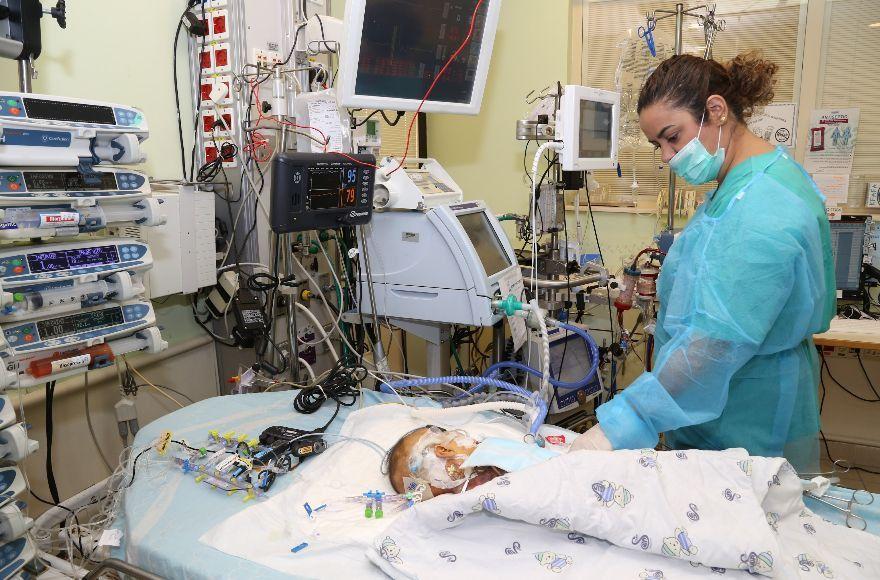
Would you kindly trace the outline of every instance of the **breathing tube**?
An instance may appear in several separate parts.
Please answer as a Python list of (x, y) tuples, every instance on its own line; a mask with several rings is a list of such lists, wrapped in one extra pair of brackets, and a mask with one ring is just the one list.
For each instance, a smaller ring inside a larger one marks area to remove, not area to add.
[[(553, 319), (548, 319), (549, 324), (569, 331), (583, 338), (589, 350), (591, 362), (589, 370), (583, 378), (575, 382), (569, 382), (551, 378), (549, 383), (555, 387), (569, 389), (579, 389), (587, 386), (595, 376), (598, 370), (599, 358), (598, 348), (592, 337), (582, 329)], [(486, 377), (497, 375), (501, 370), (509, 368), (523, 371), (538, 377), (542, 377), (542, 372), (522, 363), (511, 361), (502, 361), (491, 366), (483, 373)]]
[(534, 401), (538, 409), (538, 413), (530, 427), (530, 435), (536, 435), (538, 428), (543, 424), (548, 412), (548, 405), (539, 395), (517, 385), (489, 377), (461, 376), (448, 376), (446, 377), (431, 377), (415, 379), (405, 379), (381, 384), (380, 391), (387, 393), (396, 393), (396, 389), (414, 387), (421, 387), (446, 383), (459, 384), (477, 384), (476, 391), (486, 386), (492, 387), (518, 394), (530, 400)]

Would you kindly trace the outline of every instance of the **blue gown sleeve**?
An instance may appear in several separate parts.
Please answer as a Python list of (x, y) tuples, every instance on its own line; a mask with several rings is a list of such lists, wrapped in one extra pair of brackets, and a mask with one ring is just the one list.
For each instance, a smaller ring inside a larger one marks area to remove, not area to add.
[(808, 269), (804, 249), (794, 233), (769, 226), (759, 217), (753, 224), (746, 220), (734, 220), (738, 227), (715, 227), (703, 244), (695, 244), (680, 256), (681, 264), (673, 281), (662, 323), (670, 338), (656, 354), (654, 370), (643, 374), (613, 399), (598, 408), (597, 417), (600, 425), (616, 450), (656, 447), (659, 433), (707, 422), (719, 417), (727, 402), (729, 384), (733, 375), (756, 354), (788, 301), (795, 281)]

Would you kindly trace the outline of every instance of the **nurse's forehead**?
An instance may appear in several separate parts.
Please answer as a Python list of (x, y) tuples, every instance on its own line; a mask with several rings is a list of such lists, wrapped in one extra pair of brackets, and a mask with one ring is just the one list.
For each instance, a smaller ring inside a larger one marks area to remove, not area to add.
[(689, 123), (693, 122), (693, 118), (689, 111), (685, 109), (673, 107), (664, 102), (660, 102), (645, 107), (640, 114), (639, 121), (642, 129), (649, 138), (653, 138), (660, 137), (664, 130), (667, 133), (672, 129), (681, 127)]

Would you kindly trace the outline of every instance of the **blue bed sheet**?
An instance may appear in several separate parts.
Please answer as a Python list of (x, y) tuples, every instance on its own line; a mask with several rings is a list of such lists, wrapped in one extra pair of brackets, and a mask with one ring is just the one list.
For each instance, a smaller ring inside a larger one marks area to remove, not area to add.
[[(154, 455), (148, 452), (138, 465), (135, 480), (125, 495), (120, 516), (114, 526), (124, 531), (123, 544), (114, 555), (166, 578), (183, 579), (246, 578), (256, 580), (290, 577), (269, 568), (217, 551), (202, 544), (197, 540), (208, 530), (251, 504), (243, 502), (241, 492), (232, 497), (195, 482), (193, 475), (171, 467), (168, 462), (148, 458)], [(144, 427), (137, 435), (134, 446), (136, 452), (150, 444), (165, 430), (171, 430), (175, 438), (184, 438), (193, 445), (205, 441), (209, 430), (245, 432), (255, 438), (267, 426), (282, 425), (306, 429), (323, 426), (333, 414), (336, 405), (328, 403), (313, 415), (298, 414), (292, 409), (293, 392), (279, 392), (218, 397), (202, 401), (165, 416)], [(369, 392), (353, 407), (343, 408), (327, 432), (336, 435), (350, 412), (360, 407), (396, 401), (397, 396)], [(869, 506), (859, 507), (857, 513), (868, 521), (868, 532), (880, 535), (880, 500)], [(843, 525), (843, 514), (807, 498), (807, 506), (825, 519)], [(293, 482), (294, 474), (279, 477), (269, 495), (277, 493)], [(833, 494), (842, 495), (848, 490), (832, 487)], [(303, 569), (302, 578), (318, 577)], [(427, 399), (413, 401), (419, 405), (431, 405)]]
[[(224, 493), (196, 483), (193, 474), (186, 474), (166, 461), (157, 461), (149, 451), (138, 464), (134, 482), (125, 494), (120, 517), (114, 526), (123, 531), (123, 544), (114, 555), (163, 577), (178, 579), (225, 578), (272, 579), (289, 577), (269, 568), (215, 550), (200, 543), (197, 539), (211, 528), (252, 504), (242, 501), (242, 492), (230, 497)], [(164, 416), (141, 429), (134, 442), (135, 453), (149, 445), (165, 430), (171, 430), (175, 439), (184, 438), (193, 445), (205, 441), (209, 430), (245, 432), (255, 438), (267, 426), (282, 425), (311, 430), (324, 425), (335, 411), (335, 404), (329, 402), (313, 415), (297, 414), (291, 406), (295, 392), (284, 392), (226, 396), (207, 399)], [(338, 433), (348, 414), (360, 407), (398, 400), (396, 396), (367, 391), (355, 406), (342, 409), (327, 431), (330, 435)], [(278, 477), (269, 495), (277, 494), (293, 481), (294, 474)], [(417, 400), (418, 405), (431, 405), (430, 400)], [(303, 570), (303, 578), (316, 577)]]

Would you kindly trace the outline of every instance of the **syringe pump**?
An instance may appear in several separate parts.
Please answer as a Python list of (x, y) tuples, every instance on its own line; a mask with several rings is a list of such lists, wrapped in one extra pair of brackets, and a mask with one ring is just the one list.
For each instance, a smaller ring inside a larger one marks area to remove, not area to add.
[(0, 93), (0, 166), (76, 167), (82, 164), (137, 164), (147, 159), (139, 145), (150, 135), (146, 120), (141, 110), (123, 105), (75, 98), (23, 93)]

